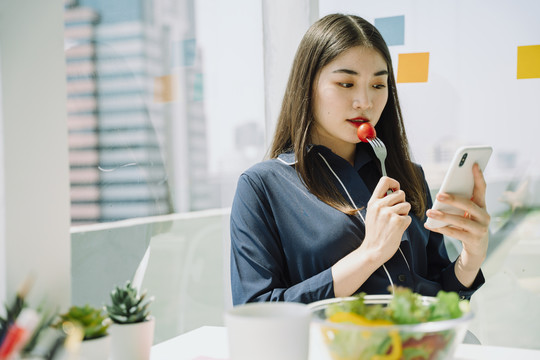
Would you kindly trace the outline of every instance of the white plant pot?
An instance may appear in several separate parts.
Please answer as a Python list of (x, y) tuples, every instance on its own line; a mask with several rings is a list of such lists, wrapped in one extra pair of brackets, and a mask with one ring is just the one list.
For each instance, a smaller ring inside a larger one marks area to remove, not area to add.
[(147, 321), (131, 324), (118, 324), (114, 323), (108, 328), (111, 335), (112, 342), (111, 351), (111, 360), (149, 360), (154, 337), (155, 319), (151, 316)]
[(109, 359), (111, 348), (111, 336), (107, 335), (99, 338), (87, 340), (82, 341), (79, 351), (79, 360), (102, 360)]

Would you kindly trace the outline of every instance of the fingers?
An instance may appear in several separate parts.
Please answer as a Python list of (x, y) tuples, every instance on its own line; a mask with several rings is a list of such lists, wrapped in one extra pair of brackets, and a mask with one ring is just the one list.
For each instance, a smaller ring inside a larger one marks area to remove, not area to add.
[(412, 221), (412, 218), (408, 214), (410, 207), (409, 203), (404, 203), (391, 207), (387, 207), (378, 212), (376, 217), (381, 227), (388, 229), (395, 229), (392, 231), (397, 231), (401, 234), (408, 227)]
[(432, 229), (427, 227), (430, 230), (453, 238), (458, 239), (463, 242), (467, 242), (471, 241), (472, 237), (471, 233), (460, 227), (457, 227), (453, 225), (451, 226), (446, 226)]
[(384, 177), (381, 177), (373, 193), (373, 196), (377, 198), (382, 198), (386, 196), (388, 190), (391, 190), (395, 192), (400, 189), (400, 185), (398, 181), (392, 178), (386, 176), (382, 176)]
[(476, 239), (480, 239), (486, 236), (488, 232), (490, 221), (490, 217), (485, 208), (480, 207), (470, 200), (460, 197), (448, 194), (438, 194), (437, 199), (442, 202), (460, 209), (464, 210), (468, 216), (457, 215), (446, 212), (431, 209), (426, 212), (426, 215), (431, 218), (442, 221), (450, 225), (445, 227), (434, 229), (424, 225), (427, 229), (461, 240), (464, 243), (475, 243)]
[(399, 214), (403, 214), (407, 215), (411, 208), (411, 206), (406, 200), (406, 196), (404, 191), (400, 190), (397, 190), (387, 195), (385, 193), (382, 198), (375, 197), (375, 193), (372, 197), (368, 203), (368, 207), (373, 208), (379, 208), (379, 209), (387, 207), (390, 208), (395, 212)]
[[(473, 201), (466, 198), (462, 196), (449, 194), (445, 193), (438, 193), (437, 196), (437, 200), (443, 203), (454, 207), (463, 211), (468, 216), (462, 217), (481, 222), (483, 224), (489, 223), (489, 216), (486, 211), (485, 208), (480, 206)], [(426, 213), (430, 218), (430, 214), (437, 214), (430, 211)]]
[[(426, 226), (425, 227), (434, 232), (436, 232), (446, 236), (460, 240), (463, 244), (464, 248), (467, 248), (473, 254), (479, 254), (485, 257), (485, 253), (487, 250), (487, 245), (489, 232), (488, 227), (479, 223), (453, 215), (455, 216), (456, 223), (460, 223), (461, 226), (452, 225), (433, 229)], [(450, 223), (451, 220), (444, 220)]]
[[(489, 221), (485, 222), (476, 220), (471, 217), (466, 217), (458, 215), (451, 214), (437, 210), (430, 209), (426, 212), (427, 216), (433, 219), (442, 221), (450, 225), (455, 228), (464, 229), (471, 233), (479, 235), (483, 234), (484, 230), (489, 223)], [(482, 219), (484, 216), (482, 213)]]
[[(411, 223), (412, 219), (408, 216), (411, 206), (406, 200), (405, 192), (400, 190), (399, 183), (394, 179), (387, 177), (382, 177), (376, 187), (368, 203), (368, 216), (374, 220), (383, 224), (393, 226), (397, 226), (397, 228), (404, 229)], [(386, 193), (390, 188), (393, 192), (387, 195)]]
[(377, 198), (373, 195), (368, 204), (368, 209), (371, 209), (377, 213), (382, 213), (386, 211), (390, 214), (396, 214), (402, 216), (406, 216), (411, 209), (411, 205), (406, 201), (405, 196), (405, 192), (401, 190), (398, 190), (388, 195), (384, 194), (382, 198)]
[(393, 221), (397, 226), (400, 230), (401, 233), (407, 229), (411, 223), (412, 222), (412, 218), (408, 215), (399, 215), (401, 216), (397, 216), (393, 217), (391, 221)]
[(406, 202), (402, 202), (395, 205), (394, 204), (394, 209), (397, 214), (403, 216), (408, 216), (409, 213), (411, 209), (411, 207), (410, 203)]

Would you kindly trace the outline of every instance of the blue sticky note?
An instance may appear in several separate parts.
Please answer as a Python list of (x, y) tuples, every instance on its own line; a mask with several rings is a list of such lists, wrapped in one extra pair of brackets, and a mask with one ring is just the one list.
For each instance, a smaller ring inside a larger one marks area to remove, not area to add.
[(388, 46), (397, 45), (404, 45), (404, 16), (398, 16), (379, 18), (375, 18), (375, 26), (379, 31), (383, 37), (386, 42)]

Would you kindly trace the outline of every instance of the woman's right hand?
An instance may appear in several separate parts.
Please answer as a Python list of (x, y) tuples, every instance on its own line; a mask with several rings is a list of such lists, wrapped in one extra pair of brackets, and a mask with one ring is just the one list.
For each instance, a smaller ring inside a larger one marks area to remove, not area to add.
[[(405, 194), (396, 180), (388, 177), (382, 177), (368, 202), (365, 223), (366, 234), (362, 243), (359, 247), (337, 262), (332, 267), (332, 275), (334, 283), (334, 295), (337, 297), (350, 296), (371, 276), (373, 272), (393, 256), (398, 249), (403, 234), (411, 222), (411, 218), (408, 214), (411, 207), (409, 203), (405, 201)], [(390, 188), (394, 193), (385, 195)]]
[[(368, 254), (370, 258), (381, 265), (390, 259), (398, 249), (404, 232), (411, 223), (411, 218), (408, 214), (412, 206), (406, 201), (405, 192), (401, 190), (399, 182), (394, 179), (387, 177), (382, 177), (379, 181), (368, 203), (365, 222), (366, 235), (360, 249)], [(388, 189), (394, 190), (387, 196)]]

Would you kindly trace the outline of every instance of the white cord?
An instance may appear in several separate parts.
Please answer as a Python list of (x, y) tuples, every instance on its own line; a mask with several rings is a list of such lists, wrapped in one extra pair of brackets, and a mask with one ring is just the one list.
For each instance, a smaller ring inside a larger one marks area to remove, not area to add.
[[(347, 189), (342, 182), (335, 172), (333, 170), (327, 161), (322, 154), (318, 153), (318, 154), (323, 160), (331, 172), (339, 182), (343, 188), (349, 198), (354, 208), (357, 209), (357, 207), (354, 201), (349, 193)], [(395, 291), (395, 287), (390, 275), (384, 263), (382, 266), (389, 280), (392, 289), (392, 293), (396, 292)], [(365, 220), (362, 215), (360, 211), (358, 211), (358, 212), (365, 225)], [(408, 264), (407, 262), (407, 266), (409, 266)]]
[[(329, 169), (335, 177), (339, 182), (345, 191), (350, 201), (355, 209), (357, 209), (357, 207), (354, 201), (350, 195), (346, 188), (340, 179), (337, 175), (333, 170), (327, 161), (322, 154), (318, 153), (318, 154), (323, 160)], [(359, 214), (361, 218), (364, 222), (365, 224), (365, 220), (362, 215), (360, 211), (358, 211)]]
[(385, 265), (383, 264), (382, 266), (389, 280), (392, 289), (392, 293), (393, 295), (395, 291), (395, 287), (392, 280), (390, 275)]
[(399, 246), (398, 248), (409, 270), (410, 272), (411, 270), (411, 269), (407, 260), (401, 248)]

